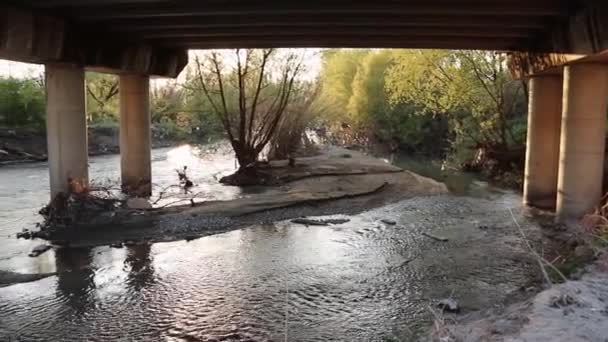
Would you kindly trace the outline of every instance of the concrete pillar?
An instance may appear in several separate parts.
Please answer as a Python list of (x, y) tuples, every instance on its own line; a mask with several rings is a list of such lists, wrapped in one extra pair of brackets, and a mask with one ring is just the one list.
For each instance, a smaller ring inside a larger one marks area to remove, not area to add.
[(577, 219), (597, 205), (602, 195), (602, 187), (605, 145), (606, 125), (606, 118), (608, 106), (608, 65), (587, 63), (566, 66), (564, 70), (563, 105), (557, 204), (557, 219), (563, 222), (572, 219)]
[(529, 84), (529, 99), (525, 170), (524, 185), (524, 204), (535, 207), (546, 209), (554, 209), (556, 205), (558, 175), (561, 119), (562, 113), (562, 91), (563, 83), (561, 75), (544, 75), (531, 78)]
[(45, 68), (46, 84), (46, 96), (48, 161), (49, 165), (51, 195), (53, 199), (59, 192), (67, 192), (69, 188), (69, 178), (84, 185), (88, 185), (88, 159), (86, 111), (84, 69), (80, 67), (54, 64), (47, 64)]
[(120, 144), (122, 185), (125, 192), (138, 196), (149, 196), (151, 192), (151, 120), (149, 100), (149, 76), (130, 74), (120, 75)]

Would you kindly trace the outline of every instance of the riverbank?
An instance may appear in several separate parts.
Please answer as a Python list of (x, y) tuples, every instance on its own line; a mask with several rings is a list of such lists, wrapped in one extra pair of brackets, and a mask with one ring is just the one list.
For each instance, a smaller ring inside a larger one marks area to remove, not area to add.
[[(374, 158), (338, 148), (322, 148), (318, 157), (296, 158), (296, 168), (289, 168), (285, 161), (271, 163), (270, 172), (277, 184), (264, 187), (242, 188), (220, 185), (217, 180), (235, 170), (231, 152), (209, 146), (200, 148), (184, 147), (152, 151), (156, 191), (176, 182), (175, 169), (187, 165), (198, 195), (182, 195), (187, 206), (132, 211), (127, 221), (87, 226), (52, 237), (56, 247), (33, 259), (26, 255), (42, 240), (14, 239), (24, 225), (11, 222), (17, 218), (33, 219), (39, 203), (13, 205), (15, 201), (29, 195), (34, 202), (47, 195), (44, 164), (6, 167), (0, 171), (7, 182), (0, 190), (4, 205), (16, 213), (0, 213), (4, 226), (0, 264), (7, 287), (0, 289), (0, 339), (15, 337), (32, 340), (106, 337), (110, 339), (161, 336), (167, 339), (220, 339), (224, 336), (239, 336), (234, 339), (273, 340), (284, 338), (286, 322), (290, 340), (414, 340), (426, 334), (433, 318), (428, 308), (445, 298), (455, 298), (464, 317), (498, 305), (505, 306), (528, 300), (540, 290), (542, 280), (537, 266), (513, 221), (512, 212), (535, 249), (551, 253), (542, 235), (547, 232), (521, 210), (521, 198), (512, 192), (497, 189), (477, 195), (448, 193), (442, 184)], [(90, 158), (92, 179), (119, 175), (117, 155)], [(39, 180), (29, 185), (11, 179)], [(116, 313), (120, 313), (121, 327), (116, 326)], [(30, 211), (15, 211), (31, 205)], [(311, 221), (292, 220), (304, 217)], [(216, 151), (205, 156), (205, 150)]]
[[(18, 163), (47, 161), (47, 145), (46, 134), (44, 130), (40, 130), (28, 128), (0, 128), (0, 165), (8, 165)], [(119, 153), (119, 132), (117, 127), (88, 127), (88, 146), (89, 156), (94, 156)], [(179, 145), (187, 141), (183, 139), (179, 139), (166, 136), (159, 128), (152, 127), (152, 148), (159, 148)]]
[(78, 209), (79, 219), (68, 226), (54, 225), (34, 233), (34, 237), (43, 238), (58, 246), (89, 247), (104, 245), (137, 244), (192, 239), (242, 228), (253, 224), (268, 223), (305, 216), (345, 214), (354, 214), (400, 200), (415, 197), (448, 193), (445, 185), (394, 166), (386, 162), (358, 152), (330, 146), (326, 146), (320, 149), (318, 156), (297, 158), (294, 166), (289, 166), (287, 161), (274, 161), (260, 169), (270, 181), (268, 185), (256, 186), (253, 193), (236, 199), (224, 201), (200, 201), (196, 195), (196, 188), (190, 189), (192, 195), (185, 194), (177, 199), (186, 205), (168, 206), (162, 205), (156, 208), (144, 209), (151, 204), (139, 205), (135, 208), (123, 207), (107, 212), (87, 214)]
[(595, 262), (584, 269), (576, 279), (569, 280), (545, 290), (530, 298), (525, 298), (506, 306), (499, 306), (478, 311), (458, 319), (458, 323), (441, 326), (434, 330), (435, 338), (430, 338), (429, 341), (446, 341), (455, 342), (459, 341), (478, 342), (523, 342), (527, 341), (544, 342), (569, 342), (573, 341), (590, 342), (604, 342), (608, 334), (608, 270), (604, 264)]

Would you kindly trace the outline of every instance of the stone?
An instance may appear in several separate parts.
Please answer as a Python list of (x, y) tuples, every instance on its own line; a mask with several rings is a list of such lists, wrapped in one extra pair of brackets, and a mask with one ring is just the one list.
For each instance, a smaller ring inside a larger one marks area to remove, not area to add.
[(51, 247), (52, 246), (43, 244), (44, 245), (39, 245), (34, 248), (28, 255), (28, 256), (32, 257), (36, 257), (51, 249)]
[(16, 234), (16, 236), (17, 238), (30, 239), (32, 238), (32, 233), (28, 231), (23, 231), (25, 232), (20, 232)]
[(150, 209), (153, 207), (152, 206), (147, 199), (139, 197), (134, 197), (136, 198), (129, 198), (126, 203), (127, 203), (127, 207), (130, 209), (136, 209), (141, 210)]
[(185, 237), (185, 241), (189, 242), (196, 239), (200, 238), (202, 236), (194, 235), (190, 235)]
[(498, 319), (494, 324), (492, 328), (492, 333), (495, 334), (505, 335), (512, 334), (518, 331), (519, 331), (521, 325), (519, 322), (506, 319)]
[(380, 221), (385, 224), (390, 225), (396, 225), (397, 223), (396, 221), (389, 219), (381, 219)]
[(441, 299), (437, 304), (437, 307), (441, 309), (445, 312), (449, 312), (454, 313), (460, 312), (460, 308), (458, 303), (455, 299), (451, 298)]

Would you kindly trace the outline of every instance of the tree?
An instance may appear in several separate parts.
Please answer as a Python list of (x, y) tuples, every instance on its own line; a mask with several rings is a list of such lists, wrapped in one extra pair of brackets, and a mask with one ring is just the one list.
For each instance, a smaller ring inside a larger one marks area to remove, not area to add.
[(349, 104), (353, 95), (353, 83), (360, 67), (362, 60), (371, 52), (368, 50), (361, 50), (357, 49), (351, 50), (347, 50), (330, 49), (324, 51), (321, 57), (322, 61), (322, 70), (318, 81), (321, 83), (320, 96), (320, 101), (324, 104), (327, 109), (328, 119), (334, 122), (346, 121), (350, 121), (349, 108)]
[(524, 119), (525, 107), (525, 99), (522, 84), (511, 79), (506, 70), (505, 56), (501, 54), (477, 51), (452, 51), (417, 50), (398, 52), (395, 57), (395, 63), (388, 72), (387, 83), (393, 103), (409, 102), (415, 104), (424, 112), (449, 117), (451, 128), (454, 134), (453, 147), (464, 146), (467, 151), (482, 149), (488, 157), (501, 163), (500, 169), (509, 169), (514, 155), (520, 159), (524, 135), (521, 123)]
[(9, 127), (24, 126), (28, 126), (38, 128), (43, 128), (45, 123), (45, 94), (44, 85), (38, 78), (26, 79), (19, 79), (11, 77), (5, 78), (0, 78), (0, 123)]
[(194, 83), (206, 98), (213, 111), (219, 118), (233, 148), (241, 170), (257, 161), (259, 155), (273, 137), (279, 127), (290, 101), (297, 78), (303, 70), (303, 54), (285, 50), (279, 51), (273, 49), (257, 50), (242, 50), (238, 49), (227, 53), (212, 51), (194, 55)]
[(113, 75), (90, 72), (86, 72), (87, 109), (89, 121), (94, 122), (106, 119), (116, 120), (118, 105), (119, 81), (117, 76)]
[(310, 143), (306, 134), (306, 130), (311, 122), (315, 121), (325, 109), (318, 101), (319, 84), (316, 82), (298, 82), (294, 87), (293, 95), (291, 97), (290, 103), (283, 118), (278, 126), (277, 131), (269, 142), (269, 159), (286, 159), (292, 157), (302, 145), (309, 145)]

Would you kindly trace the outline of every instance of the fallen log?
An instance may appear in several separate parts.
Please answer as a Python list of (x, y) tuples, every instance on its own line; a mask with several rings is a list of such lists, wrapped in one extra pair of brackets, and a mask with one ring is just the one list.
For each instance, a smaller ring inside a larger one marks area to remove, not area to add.
[(434, 235), (430, 233), (424, 232), (421, 234), (427, 237), (428, 237), (437, 241), (445, 242), (449, 241), (449, 239), (445, 237)]

